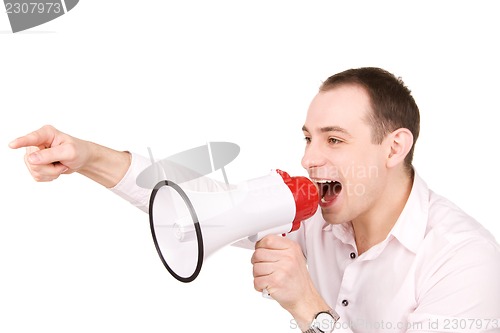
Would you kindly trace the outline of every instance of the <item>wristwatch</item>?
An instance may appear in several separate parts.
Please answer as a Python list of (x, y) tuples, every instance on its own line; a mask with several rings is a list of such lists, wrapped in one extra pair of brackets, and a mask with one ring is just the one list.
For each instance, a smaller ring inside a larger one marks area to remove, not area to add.
[(316, 315), (309, 328), (304, 333), (329, 333), (333, 332), (335, 327), (335, 323), (341, 318), (334, 310), (330, 309), (329, 310), (320, 312)]

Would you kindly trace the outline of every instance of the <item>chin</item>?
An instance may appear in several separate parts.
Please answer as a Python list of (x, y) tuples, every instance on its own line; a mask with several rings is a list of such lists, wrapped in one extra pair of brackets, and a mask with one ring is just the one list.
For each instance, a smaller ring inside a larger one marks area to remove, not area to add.
[(322, 215), (325, 221), (329, 224), (342, 224), (348, 222), (350, 222), (349, 221), (343, 218), (337, 213), (331, 212), (328, 207), (324, 208), (321, 208)]

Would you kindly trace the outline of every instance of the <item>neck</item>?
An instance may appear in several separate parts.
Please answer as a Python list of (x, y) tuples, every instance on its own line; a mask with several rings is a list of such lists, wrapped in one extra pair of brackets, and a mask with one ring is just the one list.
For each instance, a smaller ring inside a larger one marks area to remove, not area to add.
[(413, 182), (413, 177), (404, 172), (392, 178), (388, 183), (379, 197), (367, 212), (352, 221), (357, 249), (359, 255), (365, 252), (375, 245), (383, 241), (387, 236), (397, 221), (407, 201), (410, 194)]

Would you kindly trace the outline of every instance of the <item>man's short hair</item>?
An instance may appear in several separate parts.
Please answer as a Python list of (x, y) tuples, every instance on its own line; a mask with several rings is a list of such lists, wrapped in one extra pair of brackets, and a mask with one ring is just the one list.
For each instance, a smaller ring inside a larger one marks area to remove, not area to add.
[(320, 91), (327, 91), (342, 85), (354, 85), (362, 87), (369, 95), (372, 111), (367, 117), (367, 121), (372, 129), (372, 143), (381, 144), (387, 134), (399, 128), (407, 128), (413, 135), (413, 145), (409, 152), (405, 158), (405, 166), (412, 171), (412, 163), (415, 144), (419, 135), (420, 123), (419, 109), (410, 91), (405, 85), (401, 78), (396, 77), (387, 71), (380, 68), (372, 67), (361, 67), (363, 68), (349, 69), (331, 76), (321, 84)]

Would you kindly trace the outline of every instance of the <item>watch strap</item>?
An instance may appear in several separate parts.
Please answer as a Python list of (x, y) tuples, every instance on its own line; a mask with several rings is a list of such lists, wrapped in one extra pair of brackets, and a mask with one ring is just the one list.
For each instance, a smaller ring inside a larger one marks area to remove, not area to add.
[[(302, 333), (325, 333), (317, 327), (315, 326), (316, 322), (316, 320), (320, 314), (324, 313), (328, 313), (333, 319), (333, 324), (335, 324), (340, 318), (340, 317), (333, 309), (329, 309), (325, 311), (321, 311), (316, 314), (312, 322), (310, 327), (305, 331)], [(331, 332), (335, 329), (332, 326), (332, 329), (327, 332)]]
[(312, 327), (303, 332), (304, 333), (318, 333), (318, 331), (314, 328)]

